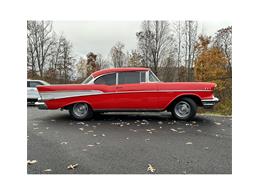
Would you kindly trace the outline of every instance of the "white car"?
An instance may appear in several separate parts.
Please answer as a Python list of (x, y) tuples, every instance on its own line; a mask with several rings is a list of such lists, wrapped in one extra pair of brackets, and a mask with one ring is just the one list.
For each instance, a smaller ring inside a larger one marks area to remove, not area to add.
[(35, 104), (40, 96), (36, 87), (39, 85), (50, 85), (50, 84), (44, 81), (40, 80), (27, 80), (27, 103), (31, 104)]

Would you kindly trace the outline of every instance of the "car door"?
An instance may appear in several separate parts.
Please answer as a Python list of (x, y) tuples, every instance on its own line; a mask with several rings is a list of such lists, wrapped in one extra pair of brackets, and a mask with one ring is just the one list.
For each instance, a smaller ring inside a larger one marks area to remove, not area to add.
[(150, 83), (146, 82), (146, 72), (144, 71), (132, 71), (130, 72), (119, 72), (118, 75), (118, 84), (116, 87), (117, 97), (116, 102), (117, 100), (117, 106), (119, 109), (132, 110), (157, 110), (157, 85)]
[(117, 100), (116, 87), (116, 73), (108, 73), (110, 74), (103, 75), (95, 79), (94, 83), (95, 87), (95, 89), (100, 90), (104, 92), (104, 94), (95, 96), (92, 98), (96, 99), (92, 101), (93, 107), (97, 110), (115, 110), (117, 107), (117, 103), (116, 98)]

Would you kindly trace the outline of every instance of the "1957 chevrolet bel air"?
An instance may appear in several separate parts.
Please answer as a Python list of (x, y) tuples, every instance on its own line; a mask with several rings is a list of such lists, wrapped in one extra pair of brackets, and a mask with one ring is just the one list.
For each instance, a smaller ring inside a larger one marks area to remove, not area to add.
[(205, 108), (212, 108), (219, 100), (214, 96), (213, 92), (216, 85), (215, 83), (196, 82), (161, 82), (149, 68), (112, 68), (98, 71), (91, 74), (82, 84), (64, 85), (60, 85), (38, 86), (37, 88), (40, 95), (39, 101), (35, 104), (41, 109), (64, 109), (69, 110), (71, 117), (77, 120), (84, 120), (89, 119), (93, 116), (95, 112), (126, 111), (170, 111), (174, 117), (181, 120), (191, 120), (195, 115), (197, 110), (197, 106), (201, 106)]

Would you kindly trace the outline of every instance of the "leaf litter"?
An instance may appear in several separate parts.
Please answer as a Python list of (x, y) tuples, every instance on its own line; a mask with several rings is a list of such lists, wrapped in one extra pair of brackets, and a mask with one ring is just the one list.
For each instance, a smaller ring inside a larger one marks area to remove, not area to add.
[(38, 162), (37, 160), (27, 160), (27, 164), (30, 165), (34, 164)]
[(147, 171), (153, 173), (156, 171), (156, 168), (154, 167), (150, 164), (148, 164), (148, 166)]
[(79, 164), (71, 164), (67, 166), (67, 169), (73, 170), (79, 166)]

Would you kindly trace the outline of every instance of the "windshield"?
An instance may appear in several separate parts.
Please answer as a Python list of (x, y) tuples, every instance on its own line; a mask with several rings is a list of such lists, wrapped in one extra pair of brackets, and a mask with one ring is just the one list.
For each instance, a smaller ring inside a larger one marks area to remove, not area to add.
[(151, 71), (149, 71), (149, 82), (160, 82), (160, 81), (155, 74)]
[(82, 84), (86, 84), (90, 83), (93, 79), (93, 76), (91, 75), (85, 79), (82, 83)]

